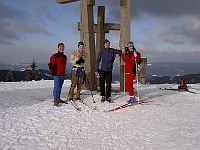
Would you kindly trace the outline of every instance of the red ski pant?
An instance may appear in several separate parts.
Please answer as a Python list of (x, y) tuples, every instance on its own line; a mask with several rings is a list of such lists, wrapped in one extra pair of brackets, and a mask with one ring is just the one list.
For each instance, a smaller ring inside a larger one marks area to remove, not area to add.
[(130, 96), (134, 96), (133, 82), (134, 78), (135, 80), (136, 74), (126, 74), (126, 83), (125, 83), (127, 91), (128, 91)]

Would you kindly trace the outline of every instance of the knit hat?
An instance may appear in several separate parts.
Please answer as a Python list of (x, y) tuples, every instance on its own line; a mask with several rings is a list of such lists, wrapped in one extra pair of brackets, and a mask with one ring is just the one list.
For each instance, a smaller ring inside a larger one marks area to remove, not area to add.
[(105, 39), (104, 42), (104, 44), (108, 42), (110, 43), (111, 42), (107, 39)]
[(63, 45), (64, 47), (64, 44), (62, 43), (58, 43), (58, 49), (59, 47), (59, 46)]
[(80, 41), (78, 44), (78, 48), (80, 45), (84, 45), (82, 46), (86, 45), (84, 43)]
[(134, 48), (134, 43), (131, 41), (130, 41), (126, 44), (128, 45), (132, 45)]

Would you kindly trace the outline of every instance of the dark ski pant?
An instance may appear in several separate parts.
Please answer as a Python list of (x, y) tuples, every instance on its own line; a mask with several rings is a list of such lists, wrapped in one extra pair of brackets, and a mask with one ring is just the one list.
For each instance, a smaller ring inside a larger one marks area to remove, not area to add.
[[(112, 75), (112, 70), (108, 71), (99, 70), (99, 74), (100, 76), (99, 80), (100, 88), (101, 96), (111, 97), (111, 89)], [(105, 93), (105, 83), (106, 85), (106, 96)]]
[(53, 76), (54, 82), (54, 87), (53, 94), (54, 100), (58, 100), (56, 99), (60, 98), (61, 91), (64, 80), (64, 76)]

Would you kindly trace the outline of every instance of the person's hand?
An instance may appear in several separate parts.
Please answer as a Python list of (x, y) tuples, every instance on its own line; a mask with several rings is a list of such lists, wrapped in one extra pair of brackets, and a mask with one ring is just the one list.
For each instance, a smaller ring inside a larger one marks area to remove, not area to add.
[(118, 54), (116, 54), (115, 57), (117, 58), (121, 55)]
[(99, 73), (97, 72), (95, 72), (95, 76), (99, 76)]
[(96, 78), (100, 78), (99, 73), (100, 72), (95, 72), (95, 76)]
[(80, 58), (77, 62), (76, 60), (76, 64), (81, 65), (81, 63)]
[(134, 57), (137, 57), (137, 53), (138, 52), (134, 51)]
[(122, 53), (125, 53), (126, 51), (124, 46), (122, 49)]

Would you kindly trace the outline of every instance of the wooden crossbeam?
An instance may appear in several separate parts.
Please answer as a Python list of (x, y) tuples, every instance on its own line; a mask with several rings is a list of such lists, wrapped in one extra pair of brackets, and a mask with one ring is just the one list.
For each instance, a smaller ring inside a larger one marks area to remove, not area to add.
[[(60, 4), (64, 4), (74, 2), (79, 1), (81, 0), (56, 0), (56, 2)], [(93, 0), (87, 0), (87, 4), (89, 5), (93, 5), (94, 6), (95, 5), (95, 1)]]
[[(120, 30), (120, 24), (116, 23), (105, 23), (104, 26), (104, 31), (105, 33), (109, 33), (109, 30)], [(96, 24), (94, 24), (94, 33), (97, 33), (97, 29), (98, 25)], [(78, 29), (80, 32), (80, 22), (78, 22)]]
[(64, 4), (74, 2), (79, 1), (81, 0), (56, 0), (57, 3)]

